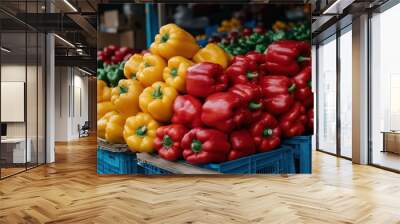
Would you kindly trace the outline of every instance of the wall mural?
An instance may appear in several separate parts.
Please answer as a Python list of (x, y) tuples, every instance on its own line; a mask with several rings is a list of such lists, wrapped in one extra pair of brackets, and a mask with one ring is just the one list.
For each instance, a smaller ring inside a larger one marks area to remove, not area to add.
[(97, 118), (98, 156), (97, 173), (102, 174), (222, 174), (260, 174), (311, 173), (311, 137), (314, 125), (313, 94), (311, 87), (311, 18), (310, 5), (233, 4), (202, 4), (193, 3), (189, 4), (99, 4), (97, 90)]

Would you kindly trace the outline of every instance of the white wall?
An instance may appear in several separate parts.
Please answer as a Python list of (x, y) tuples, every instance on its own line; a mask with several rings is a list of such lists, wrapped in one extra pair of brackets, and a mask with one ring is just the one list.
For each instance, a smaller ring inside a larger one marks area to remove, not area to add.
[(78, 125), (83, 125), (88, 119), (88, 78), (81, 72), (75, 68), (67, 67), (56, 67), (56, 80), (55, 84), (56, 88), (55, 95), (55, 117), (56, 123), (55, 141), (67, 141), (79, 138)]

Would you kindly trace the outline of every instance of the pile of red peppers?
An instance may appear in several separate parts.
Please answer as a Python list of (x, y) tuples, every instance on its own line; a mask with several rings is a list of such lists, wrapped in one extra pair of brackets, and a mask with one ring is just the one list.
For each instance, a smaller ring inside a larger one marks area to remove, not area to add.
[(160, 127), (157, 131), (155, 145), (160, 157), (172, 161), (183, 159), (192, 164), (218, 163), (243, 157), (257, 153), (270, 151), (280, 146), (282, 138), (288, 138), (313, 132), (313, 93), (311, 87), (311, 71), (310, 46), (308, 42), (292, 40), (282, 40), (270, 44), (264, 53), (250, 52), (244, 55), (235, 56), (228, 67), (224, 70), (220, 65), (208, 62), (198, 63), (189, 68), (186, 75), (186, 95), (179, 95), (174, 102), (172, 124)]

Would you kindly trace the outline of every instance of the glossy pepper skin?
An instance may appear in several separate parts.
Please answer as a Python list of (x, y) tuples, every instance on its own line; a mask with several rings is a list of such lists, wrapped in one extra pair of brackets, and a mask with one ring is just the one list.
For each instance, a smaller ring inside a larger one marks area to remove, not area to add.
[(196, 97), (205, 98), (213, 93), (222, 91), (226, 89), (228, 84), (228, 80), (227, 76), (223, 72), (223, 70), (221, 66), (217, 64), (208, 62), (203, 62), (194, 65), (189, 68), (187, 72), (186, 83), (186, 90), (188, 94)]
[(289, 110), (294, 102), (293, 92), (295, 91), (295, 84), (288, 77), (284, 76), (279, 76), (269, 75), (263, 77), (260, 83), (262, 90), (264, 98), (263, 102), (264, 108), (266, 111), (274, 115), (278, 115), (284, 113)]
[(249, 83), (247, 84), (237, 84), (231, 87), (228, 91), (238, 95), (241, 99), (241, 107), (237, 116), (237, 123), (246, 125), (252, 123), (260, 118), (263, 112), (262, 110), (263, 106), (261, 99), (262, 95), (261, 88), (257, 85)]
[(155, 82), (152, 86), (145, 88), (139, 97), (139, 105), (143, 112), (147, 112), (156, 120), (160, 122), (166, 122), (170, 121), (171, 117), (172, 117), (173, 103), (178, 94), (176, 90), (172, 87), (167, 86), (164, 82)]
[(168, 61), (168, 66), (164, 68), (163, 73), (163, 78), (167, 85), (172, 87), (176, 89), (177, 91), (181, 93), (185, 93), (186, 91), (186, 77), (188, 68), (192, 65), (193, 65), (193, 62), (183, 57), (179, 56), (171, 57)]
[(132, 116), (139, 112), (139, 95), (142, 93), (143, 89), (142, 85), (136, 80), (128, 79), (121, 79), (117, 87), (113, 88), (112, 93), (111, 101), (115, 106), (116, 111), (122, 115), (127, 117)]
[(215, 63), (220, 65), (224, 69), (228, 67), (230, 60), (228, 56), (223, 49), (216, 44), (212, 43), (208, 43), (205, 48), (200, 49), (197, 53), (193, 58), (193, 59), (196, 63), (207, 62)]
[(291, 109), (280, 117), (280, 127), (282, 131), (284, 137), (292, 137), (302, 135), (305, 131), (305, 127), (307, 120), (304, 107), (298, 102), (296, 102), (291, 108)]
[(314, 129), (314, 109), (312, 108), (307, 111), (307, 116), (308, 120), (307, 123), (307, 127), (308, 131), (310, 131), (313, 135)]
[(254, 51), (250, 51), (245, 55), (246, 57), (247, 58), (256, 63), (257, 67), (258, 67), (258, 71), (260, 74), (262, 76), (267, 74), (267, 69), (265, 59), (265, 55), (261, 53)]
[(110, 69), (107, 73), (107, 78), (109, 82), (110, 86), (114, 87), (118, 85), (119, 80), (123, 79), (124, 77), (123, 69), (124, 67), (124, 63), (121, 63), (121, 64), (117, 66), (114, 68)]
[(227, 133), (232, 131), (235, 127), (241, 125), (241, 122), (243, 122), (242, 117), (240, 110), (242, 103), (241, 98), (237, 95), (231, 92), (219, 92), (211, 95), (206, 99), (204, 105), (203, 103), (201, 118), (202, 122), (207, 125), (214, 128)]
[(245, 56), (239, 55), (240, 56), (235, 56), (233, 60), (231, 65), (225, 70), (225, 74), (229, 77), (230, 83), (234, 84), (245, 83), (254, 83), (254, 84), (258, 83), (258, 82), (260, 75), (257, 65), (255, 61), (251, 60)]
[(188, 131), (188, 129), (182, 125), (178, 124), (171, 124), (171, 125), (159, 127), (156, 132), (156, 137), (154, 141), (154, 147), (157, 152), (161, 158), (171, 161), (175, 161), (181, 158), (183, 150), (181, 146), (181, 141), (183, 137)]
[(153, 152), (154, 146), (154, 140), (156, 136), (156, 131), (159, 126), (158, 122), (153, 119), (149, 114), (145, 113), (138, 113), (137, 115), (127, 118), (125, 126), (123, 131), (123, 135), (129, 149), (134, 152)]
[(133, 54), (126, 62), (124, 68), (124, 75), (126, 79), (136, 79), (136, 75), (139, 69), (140, 64), (143, 62), (143, 55), (139, 54)]
[(104, 102), (97, 103), (97, 120), (101, 119), (106, 113), (110, 112), (115, 110), (115, 105), (110, 101), (102, 101)]
[(248, 130), (242, 129), (243, 130), (238, 130), (231, 133), (230, 138), (231, 150), (228, 156), (228, 160), (233, 160), (250, 155), (256, 153), (256, 146), (252, 136)]
[(174, 102), (173, 107), (173, 116), (171, 120), (173, 124), (181, 124), (189, 128), (192, 128), (201, 127), (203, 124), (201, 120), (202, 103), (196, 98), (190, 95), (179, 95), (181, 96), (177, 96)]
[(296, 87), (294, 94), (296, 100), (301, 102), (304, 106), (308, 108), (312, 106), (313, 104), (313, 94), (311, 88), (311, 66), (306, 66), (295, 76), (292, 79), (292, 80)]
[(149, 86), (158, 81), (162, 81), (162, 77), (164, 68), (166, 67), (166, 63), (163, 58), (157, 55), (147, 53), (143, 56), (143, 60), (141, 64), (140, 63), (138, 71), (136, 74), (137, 79), (139, 80), (142, 85), (146, 87)]
[(269, 72), (273, 74), (290, 76), (294, 76), (299, 72), (300, 68), (299, 62), (300, 63), (306, 60), (311, 60), (307, 57), (310, 55), (310, 46), (307, 42), (303, 41), (287, 40), (282, 40), (272, 43), (265, 52), (266, 56), (266, 65)]
[(278, 122), (272, 115), (268, 113), (264, 113), (259, 121), (254, 123), (253, 124), (250, 129), (252, 135), (255, 143), (257, 147), (258, 152), (266, 152), (271, 150), (275, 148), (280, 145), (281, 139), (280, 141), (281, 135), (281, 130)]
[(125, 122), (125, 117), (121, 115), (114, 111), (110, 112), (109, 112), (103, 116), (99, 121), (98, 119), (98, 135), (100, 138), (104, 138), (110, 143), (122, 144), (125, 143), (123, 136), (123, 130)]
[(111, 111), (106, 113), (101, 118), (97, 120), (97, 130), (96, 132), (98, 137), (101, 138), (105, 139), (105, 135), (106, 129), (107, 124), (111, 116), (113, 116), (119, 114), (115, 111)]
[(159, 55), (166, 59), (169, 59), (175, 56), (181, 56), (187, 58), (191, 58), (198, 52), (199, 48), (194, 37), (190, 34), (176, 25), (174, 24), (168, 24), (161, 27), (158, 34), (156, 36), (154, 41), (150, 47), (150, 51), (154, 54)]
[(183, 138), (181, 144), (182, 149), (183, 147), (183, 156), (185, 160), (189, 163), (197, 165), (201, 164), (212, 163), (217, 163), (226, 161), (228, 154), (230, 150), (230, 145), (228, 141), (227, 136), (222, 132), (217, 130), (204, 128), (196, 128), (189, 131)]
[(97, 103), (98, 103), (106, 101), (110, 101), (111, 99), (111, 89), (108, 87), (106, 82), (102, 80), (97, 80)]

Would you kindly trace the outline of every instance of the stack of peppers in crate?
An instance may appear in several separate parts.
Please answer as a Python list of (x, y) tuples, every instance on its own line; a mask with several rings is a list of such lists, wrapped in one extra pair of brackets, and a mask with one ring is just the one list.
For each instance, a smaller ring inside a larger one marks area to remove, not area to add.
[(127, 143), (129, 149), (135, 152), (156, 152), (162, 158), (172, 161), (183, 159), (192, 164), (218, 163), (272, 150), (280, 145), (281, 139), (301, 135), (308, 131), (312, 132), (313, 122), (313, 95), (310, 84), (311, 80), (310, 46), (306, 41), (286, 40), (276, 41), (267, 46), (264, 53), (253, 51), (234, 56), (230, 55), (215, 43), (210, 43), (203, 48), (199, 47), (191, 35), (173, 23), (161, 27), (147, 54), (134, 54), (124, 64), (124, 78), (119, 81), (117, 86), (110, 88), (104, 81), (98, 80), (98, 100), (108, 105), (107, 110), (102, 109), (98, 122), (98, 135), (112, 143)]

